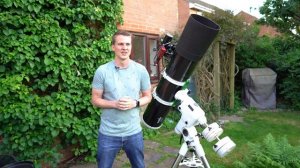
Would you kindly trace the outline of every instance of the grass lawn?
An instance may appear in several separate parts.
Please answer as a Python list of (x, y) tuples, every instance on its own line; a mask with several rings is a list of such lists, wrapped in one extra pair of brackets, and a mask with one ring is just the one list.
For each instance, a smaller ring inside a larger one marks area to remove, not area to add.
[[(237, 114), (235, 114), (244, 119), (240, 122), (228, 122), (223, 125), (224, 131), (220, 138), (228, 136), (236, 143), (236, 147), (227, 157), (221, 158), (213, 151), (212, 147), (218, 141), (208, 142), (202, 138), (201, 143), (205, 151), (208, 161), (212, 168), (220, 168), (231, 167), (235, 160), (240, 160), (247, 155), (248, 151), (248, 143), (261, 143), (268, 133), (272, 134), (275, 139), (285, 136), (290, 144), (293, 146), (300, 146), (300, 112), (260, 112), (251, 110), (253, 111), (248, 111)], [(153, 135), (149, 136), (150, 140), (156, 141), (164, 145), (169, 146), (175, 147), (179, 149), (181, 145), (179, 143), (180, 137), (172, 130), (175, 128), (176, 122), (167, 124), (168, 126), (164, 126)], [(199, 127), (199, 132), (203, 131)]]

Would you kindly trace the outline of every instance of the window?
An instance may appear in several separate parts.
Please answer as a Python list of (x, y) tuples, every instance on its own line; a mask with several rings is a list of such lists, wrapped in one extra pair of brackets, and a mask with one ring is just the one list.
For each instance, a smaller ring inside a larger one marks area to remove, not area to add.
[(156, 51), (158, 46), (158, 42), (159, 36), (150, 35), (144, 34), (132, 33), (133, 35), (132, 50), (131, 59), (135, 60), (136, 62), (140, 63), (145, 66), (151, 78), (151, 82), (157, 82), (159, 78), (159, 65), (155, 65), (154, 62), (155, 54), (156, 56)]
[(145, 67), (146, 65), (146, 38), (142, 36), (134, 36), (133, 41), (132, 48), (133, 46), (132, 51), (132, 56), (135, 61), (144, 65)]

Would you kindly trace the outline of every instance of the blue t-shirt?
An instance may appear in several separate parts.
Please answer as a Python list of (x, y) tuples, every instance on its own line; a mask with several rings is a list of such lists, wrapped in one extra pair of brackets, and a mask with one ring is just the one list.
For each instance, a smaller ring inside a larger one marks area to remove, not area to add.
[[(103, 98), (107, 100), (118, 100), (123, 97), (129, 97), (133, 99), (139, 99), (140, 91), (144, 91), (150, 89), (151, 87), (149, 74), (144, 66), (131, 60), (127, 68), (117, 69), (115, 65), (114, 61), (109, 62), (101, 66), (96, 70), (92, 84), (92, 87), (95, 89), (103, 90)], [(123, 111), (116, 109), (102, 109), (101, 118), (101, 122), (100, 126), (99, 131), (103, 134), (111, 136), (129, 136), (137, 133), (142, 130), (140, 123), (140, 114), (139, 116), (140, 108), (134, 108), (129, 110)]]

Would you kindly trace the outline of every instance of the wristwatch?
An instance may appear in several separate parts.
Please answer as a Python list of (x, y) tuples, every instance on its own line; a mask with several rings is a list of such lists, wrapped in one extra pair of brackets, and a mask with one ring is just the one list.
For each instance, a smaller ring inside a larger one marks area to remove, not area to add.
[(136, 107), (140, 107), (140, 101), (138, 100), (136, 100)]

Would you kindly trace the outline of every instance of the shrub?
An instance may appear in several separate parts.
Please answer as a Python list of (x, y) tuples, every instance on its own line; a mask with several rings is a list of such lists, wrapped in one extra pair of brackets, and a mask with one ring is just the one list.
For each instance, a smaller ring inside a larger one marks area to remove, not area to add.
[(122, 0), (113, 1), (91, 0), (78, 1), (64, 0), (38, 0), (26, 1), (2, 0), (0, 4), (0, 110), (0, 137), (4, 138), (0, 146), (0, 152), (13, 154), (20, 159), (34, 160), (37, 165), (44, 163), (55, 166), (61, 158), (59, 150), (71, 144), (76, 145), (75, 154), (90, 152), (88, 156), (95, 156), (97, 132), (99, 121), (99, 110), (94, 109), (90, 103), (90, 84), (96, 68), (102, 64), (113, 58), (110, 52), (110, 38), (116, 29), (116, 23), (121, 21)]
[(273, 58), (278, 56), (277, 50), (274, 47), (272, 43), (272, 39), (268, 37), (251, 37), (255, 40), (253, 41), (244, 41), (237, 45), (237, 47), (236, 62), (239, 67), (241, 71), (247, 68), (262, 68), (266, 67)]
[(288, 103), (289, 101), (290, 107), (291, 107), (297, 110), (300, 110), (300, 84), (299, 86), (300, 80), (300, 59), (299, 54), (300, 56), (300, 50), (298, 46), (300, 45), (299, 41), (296, 39), (291, 38), (287, 37), (288, 38), (280, 38), (274, 39), (274, 46), (279, 50), (277, 51), (281, 54), (277, 57), (273, 58), (273, 65), (278, 75), (278, 79), (279, 93)]
[(264, 168), (268, 167), (277, 168), (293, 168), (300, 167), (300, 146), (296, 146), (296, 147), (290, 145), (287, 140), (285, 136), (280, 138), (276, 141), (274, 137), (270, 134), (268, 134), (262, 143), (249, 143), (249, 152), (242, 161), (237, 161), (234, 163), (235, 167), (240, 168)]
[(277, 90), (279, 94), (277, 94), (280, 99), (291, 108), (298, 110), (300, 109), (300, 88), (299, 84), (300, 80), (299, 75), (300, 77), (300, 56), (299, 58), (300, 51), (298, 46), (300, 45), (299, 41), (295, 38), (282, 35), (282, 36), (275, 38), (262, 37), (258, 37), (255, 33), (255, 27), (249, 29), (249, 32), (245, 32), (245, 37), (237, 44), (236, 59), (236, 63), (239, 67), (240, 70), (236, 78), (236, 88), (241, 88), (242, 84), (242, 71), (246, 68), (257, 68), (268, 67), (274, 70), (277, 74)]

